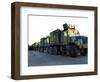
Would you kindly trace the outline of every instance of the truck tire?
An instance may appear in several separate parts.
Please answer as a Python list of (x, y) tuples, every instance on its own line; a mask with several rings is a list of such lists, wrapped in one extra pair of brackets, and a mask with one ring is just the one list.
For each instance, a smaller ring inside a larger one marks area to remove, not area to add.
[(81, 55), (84, 56), (88, 55), (87, 54), (87, 48), (83, 48), (81, 51)]
[(77, 57), (79, 52), (79, 47), (73, 43), (70, 43), (68, 46), (68, 52), (70, 57)]

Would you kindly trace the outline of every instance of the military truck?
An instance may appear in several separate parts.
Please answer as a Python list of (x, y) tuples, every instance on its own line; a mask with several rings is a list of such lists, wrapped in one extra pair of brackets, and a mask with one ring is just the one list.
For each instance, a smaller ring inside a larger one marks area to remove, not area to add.
[(60, 54), (61, 53), (60, 48), (62, 44), (61, 41), (61, 37), (62, 31), (60, 29), (58, 29), (56, 30), (52, 31), (54, 32), (50, 32), (49, 41), (48, 51), (47, 49), (48, 53), (53, 54)]
[[(88, 43), (87, 39), (89, 39), (85, 36), (80, 35), (79, 31), (75, 28), (75, 25), (73, 25), (69, 24), (69, 25), (65, 23), (64, 25), (63, 23), (63, 28), (64, 28), (63, 30), (57, 29), (51, 32), (50, 33), (47, 37), (44, 37), (40, 39), (39, 45), (35, 46), (35, 48), (39, 48), (38, 50), (40, 50), (42, 52), (46, 52), (50, 54), (63, 55), (73, 57), (77, 57), (79, 55), (87, 55), (87, 41)], [(34, 49), (36, 50), (38, 49)]]
[(79, 31), (75, 28), (75, 25), (71, 25), (63, 24), (63, 28), (64, 28), (63, 32), (63, 36), (61, 37), (62, 43), (63, 45), (61, 49), (62, 53), (63, 54), (68, 55), (72, 57), (75, 57), (79, 55), (86, 55), (87, 53), (87, 37), (85, 36), (80, 35)]

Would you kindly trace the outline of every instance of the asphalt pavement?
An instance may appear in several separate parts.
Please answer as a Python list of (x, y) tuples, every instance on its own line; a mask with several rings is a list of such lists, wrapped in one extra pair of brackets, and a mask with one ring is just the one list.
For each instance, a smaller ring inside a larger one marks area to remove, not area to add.
[(53, 55), (49, 54), (36, 51), (29, 51), (28, 54), (28, 66), (45, 66), (58, 65), (68, 65), (81, 64), (87, 64), (88, 63), (88, 59), (87, 56), (80, 56), (73, 58), (72, 58), (68, 56), (57, 55)]

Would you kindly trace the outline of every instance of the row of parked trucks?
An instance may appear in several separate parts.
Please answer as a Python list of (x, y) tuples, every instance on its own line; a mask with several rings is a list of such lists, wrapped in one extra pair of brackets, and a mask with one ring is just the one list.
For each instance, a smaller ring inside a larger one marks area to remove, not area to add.
[(84, 36), (80, 35), (79, 31), (75, 28), (75, 25), (70, 25), (66, 23), (64, 24), (63, 25), (63, 30), (59, 29), (53, 30), (55, 31), (50, 32), (48, 36), (41, 38), (39, 42), (37, 42), (33, 43), (30, 47), (29, 45), (29, 50), (32, 50), (41, 52), (51, 54), (60, 55), (64, 55), (72, 57), (76, 57), (80, 55), (84, 55), (83, 56), (87, 55), (88, 44), (88, 40), (87, 36)]

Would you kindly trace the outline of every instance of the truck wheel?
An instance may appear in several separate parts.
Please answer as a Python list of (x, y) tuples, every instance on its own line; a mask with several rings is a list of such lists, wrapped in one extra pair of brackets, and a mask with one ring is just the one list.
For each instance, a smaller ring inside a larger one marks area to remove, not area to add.
[(79, 50), (78, 46), (73, 43), (69, 45), (69, 49), (68, 50), (70, 58), (71, 57), (77, 57), (79, 52)]
[(85, 49), (82, 49), (81, 54), (82, 56), (86, 56), (87, 54), (87, 48), (83, 48)]
[(70, 52), (70, 57), (77, 57), (77, 55), (75, 51), (73, 54), (73, 51)]

